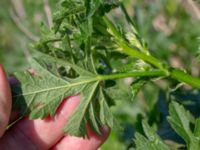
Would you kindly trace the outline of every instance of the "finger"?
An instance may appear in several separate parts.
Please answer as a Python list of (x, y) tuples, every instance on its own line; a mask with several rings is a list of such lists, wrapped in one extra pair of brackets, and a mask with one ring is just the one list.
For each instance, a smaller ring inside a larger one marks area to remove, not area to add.
[(8, 123), (11, 110), (11, 93), (8, 81), (4, 70), (3, 69), (3, 68), (0, 64), (0, 137), (4, 134), (6, 127)]
[(79, 149), (88, 150), (97, 150), (104, 142), (108, 137), (109, 133), (109, 129), (107, 127), (103, 127), (105, 128), (102, 128), (102, 135), (100, 136), (95, 133), (90, 129), (87, 130), (89, 130), (88, 135), (89, 135), (89, 139), (85, 139), (71, 136), (66, 136), (61, 139), (51, 150), (66, 150), (66, 148), (70, 150), (81, 150)]
[(19, 150), (24, 149), (24, 145), (28, 145), (26, 147), (26, 149), (32, 150), (30, 149), (44, 150), (48, 149), (51, 147), (61, 139), (64, 135), (63, 130), (62, 130), (67, 121), (69, 117), (80, 101), (80, 97), (79, 96), (69, 97), (66, 101), (65, 100), (59, 109), (58, 110), (56, 115), (53, 119), (51, 118), (47, 118), (43, 120), (39, 119), (35, 120), (30, 120), (26, 119), (22, 120), (18, 123), (7, 133), (5, 135), (0, 141), (0, 147), (4, 150), (3, 148), (8, 149), (8, 147), (8, 145), (12, 145), (9, 148), (10, 149), (16, 148), (14, 150), (21, 149)]

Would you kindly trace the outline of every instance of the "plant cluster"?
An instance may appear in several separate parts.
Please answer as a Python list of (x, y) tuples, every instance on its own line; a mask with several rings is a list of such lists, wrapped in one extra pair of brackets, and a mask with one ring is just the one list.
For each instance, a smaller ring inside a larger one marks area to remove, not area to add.
[[(54, 13), (53, 20), (53, 27), (49, 28), (44, 24), (41, 25), (41, 37), (39, 41), (33, 45), (32, 51), (35, 55), (30, 64), (32, 69), (34, 69), (34, 74), (28, 71), (15, 73), (16, 78), (20, 81), (20, 85), (12, 85), (13, 99), (13, 109), (20, 110), (21, 116), (28, 115), (31, 119), (44, 118), (49, 115), (53, 116), (63, 99), (68, 96), (81, 94), (81, 102), (72, 115), (64, 128), (65, 133), (76, 136), (87, 137), (87, 124), (98, 134), (101, 134), (100, 130), (101, 126), (106, 125), (112, 129), (115, 125), (116, 121), (110, 109), (115, 103), (113, 96), (117, 92), (116, 87), (124, 85), (118, 85), (118, 80), (131, 77), (134, 80), (130, 84), (130, 93), (132, 101), (142, 87), (150, 82), (163, 78), (176, 80), (182, 83), (188, 84), (195, 88), (200, 88), (200, 79), (187, 74), (185, 71), (171, 67), (153, 56), (149, 50), (147, 44), (142, 38), (133, 20), (132, 20), (122, 2), (115, 0), (62, 0), (59, 4), (58, 10)], [(172, 102), (170, 106), (168, 119), (172, 127), (186, 142), (188, 149), (200, 149), (199, 144), (199, 118), (195, 121), (194, 117), (176, 102)], [(143, 121), (143, 128), (147, 139), (137, 132), (135, 143), (137, 149), (147, 149), (151, 150), (160, 149), (167, 150), (171, 148), (164, 143), (159, 136), (155, 134), (154, 130), (150, 128), (146, 121)], [(117, 24), (117, 20), (112, 20), (108, 13), (115, 10), (114, 9), (119, 7), (128, 25), (126, 26), (121, 26)], [(196, 124), (193, 132), (190, 127), (190, 123)], [(123, 95), (118, 94), (118, 97), (123, 99)]]

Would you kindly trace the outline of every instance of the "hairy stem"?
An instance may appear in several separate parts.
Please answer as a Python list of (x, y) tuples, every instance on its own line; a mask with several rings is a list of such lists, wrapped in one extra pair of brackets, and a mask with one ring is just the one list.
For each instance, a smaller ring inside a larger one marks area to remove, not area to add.
[(43, 0), (44, 6), (44, 10), (47, 18), (48, 24), (50, 28), (53, 27), (53, 22), (51, 9), (49, 5), (49, 1), (47, 0)]
[(194, 87), (199, 88), (200, 88), (200, 79), (196, 77), (194, 77), (180, 70), (176, 69), (167, 69), (170, 67), (164, 67), (164, 66), (160, 61), (160, 60), (156, 58), (151, 55), (149, 55), (140, 51), (135, 48), (130, 46), (127, 41), (125, 41), (112, 22), (105, 16), (103, 18), (110, 32), (117, 40), (117, 44), (122, 48), (122, 52), (132, 57), (140, 59), (150, 64), (163, 72), (165, 76), (168, 76), (181, 82), (187, 83), (188, 84)]
[(121, 78), (136, 77), (152, 77), (165, 76), (165, 72), (158, 70), (153, 70), (149, 71), (138, 71), (123, 73), (119, 73), (107, 75), (103, 75), (99, 76), (99, 79), (102, 80), (119, 79)]
[(158, 59), (150, 55), (144, 53), (140, 51), (135, 48), (131, 47), (123, 38), (114, 25), (105, 15), (103, 18), (105, 22), (106, 23), (108, 28), (112, 35), (116, 38), (118, 42), (117, 43), (122, 49), (123, 52), (132, 57), (140, 59), (148, 63), (165, 72), (167, 76), (168, 74), (169, 76), (169, 72), (168, 71)]
[(170, 77), (171, 77), (181, 82), (187, 83), (188, 84), (194, 87), (199, 88), (200, 88), (200, 79), (196, 77), (194, 77), (180, 70), (176, 69), (172, 69), (171, 72)]

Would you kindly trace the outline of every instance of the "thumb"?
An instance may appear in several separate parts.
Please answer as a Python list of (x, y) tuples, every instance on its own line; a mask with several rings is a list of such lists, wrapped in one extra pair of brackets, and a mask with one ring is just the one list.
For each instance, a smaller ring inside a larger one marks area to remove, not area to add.
[(11, 93), (9, 84), (4, 70), (1, 64), (0, 66), (0, 138), (3, 135), (6, 129), (7, 124), (8, 124), (11, 111)]

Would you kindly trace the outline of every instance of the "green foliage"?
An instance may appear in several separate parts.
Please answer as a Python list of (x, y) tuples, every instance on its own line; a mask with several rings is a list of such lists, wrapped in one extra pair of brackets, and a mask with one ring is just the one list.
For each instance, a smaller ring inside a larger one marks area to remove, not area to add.
[[(43, 118), (49, 115), (53, 116), (62, 99), (67, 96), (81, 94), (81, 103), (70, 118), (65, 130), (68, 134), (83, 137), (87, 134), (86, 124), (89, 123), (92, 128), (100, 135), (100, 126), (107, 125), (112, 129), (113, 123), (113, 118), (109, 108), (110, 98), (104, 94), (106, 92), (108, 80), (113, 80), (117, 78), (134, 77), (139, 78), (132, 83), (132, 93), (134, 98), (139, 89), (146, 81), (145, 77), (151, 78), (157, 76), (170, 76), (183, 82), (190, 84), (195, 87), (200, 87), (200, 80), (190, 76), (179, 70), (170, 69), (149, 53), (146, 46), (145, 42), (141, 39), (124, 6), (121, 3), (122, 12), (125, 13), (127, 20), (133, 28), (132, 36), (126, 36), (126, 31), (121, 31), (106, 17), (105, 12), (107, 12), (117, 4), (117, 1), (75, 1), (65, 0), (60, 3), (60, 9), (55, 13), (53, 18), (54, 24), (53, 28), (48, 29), (48, 27), (42, 26), (42, 37), (40, 41), (35, 44), (34, 48), (39, 51), (38, 61), (35, 60), (31, 62), (32, 68), (38, 73), (34, 76), (29, 73), (16, 73), (17, 79), (22, 83), (13, 89), (15, 103), (14, 107), (20, 110), (22, 115), (29, 113), (30, 118), (34, 119), (39, 118)], [(144, 62), (136, 71), (114, 72), (112, 67), (109, 72), (104, 72), (110, 65), (108, 58), (113, 52), (115, 48), (120, 49), (116, 52), (120, 55), (122, 53), (126, 54), (126, 58), (131, 57), (139, 59)], [(103, 46), (103, 39), (107, 39), (107, 44)], [(102, 72), (98, 69), (103, 64), (106, 68), (101, 68)], [(149, 67), (145, 67), (147, 62)], [(107, 90), (107, 95), (111, 94)]]
[(169, 110), (170, 117), (168, 117), (168, 119), (172, 127), (184, 140), (187, 144), (187, 146), (189, 150), (196, 149), (200, 149), (199, 144), (199, 138), (195, 136), (193, 132), (192, 132), (190, 127), (190, 123), (195, 123), (195, 120), (192, 115), (181, 106), (177, 103), (176, 102), (172, 102), (172, 103)]
[[(197, 128), (199, 128), (199, 118), (195, 121), (194, 117), (190, 114), (191, 113), (184, 108), (184, 107), (177, 103), (178, 102), (172, 101), (169, 107), (169, 114), (168, 119), (170, 124), (175, 131), (183, 138), (187, 145), (184, 147), (187, 147), (188, 150), (200, 149), (199, 140), (199, 136), (198, 132), (199, 132)], [(149, 128), (151, 127), (147, 124), (147, 121), (143, 121), (143, 123), (142, 123), (145, 134), (146, 137), (138, 133), (136, 133), (136, 140), (135, 138), (136, 149), (141, 150), (145, 149), (150, 150), (168, 150), (177, 149), (168, 146), (164, 143), (162, 139), (158, 136), (153, 128)], [(195, 124), (195, 128), (193, 132), (191, 129), (190, 123)], [(180, 146), (183, 147), (183, 145)]]
[[(14, 73), (21, 83), (12, 87), (13, 93), (14, 108), (20, 110), (22, 116), (29, 114), (30, 119), (43, 118), (49, 115), (54, 116), (56, 109), (66, 96), (81, 94), (81, 102), (70, 118), (64, 129), (68, 134), (86, 137), (87, 133), (86, 124), (89, 124), (96, 133), (100, 134), (100, 126), (106, 125), (112, 128), (117, 126), (112, 113), (113, 112), (119, 122), (126, 128), (126, 123), (130, 123), (137, 132), (135, 143), (137, 149), (173, 149), (173, 146), (167, 146), (155, 132), (155, 127), (160, 131), (168, 132), (164, 129), (160, 129), (163, 122), (166, 118), (167, 105), (171, 99), (171, 91), (175, 89), (180, 93), (185, 92), (184, 88), (178, 86), (186, 83), (198, 89), (200, 86), (200, 79), (192, 76), (187, 73), (199, 67), (191, 69), (193, 67), (188, 58), (192, 59), (195, 55), (199, 45), (196, 39), (200, 35), (200, 31), (198, 27), (199, 23), (193, 20), (183, 8), (180, 4), (178, 0), (165, 0), (155, 3), (148, 2), (143, 0), (135, 2), (133, 7), (132, 2), (127, 0), (122, 3), (117, 0), (62, 0), (56, 6), (54, 1), (49, 1), (52, 10), (55, 10), (53, 16), (53, 26), (48, 26), (43, 9), (43, 3), (38, 0), (33, 1), (23, 1), (27, 15), (25, 19), (21, 20), (24, 25), (31, 31), (36, 38), (41, 37), (32, 47), (33, 50), (27, 55), (27, 44), (30, 40), (24, 37), (17, 32), (16, 39), (20, 41), (20, 47), (16, 46), (16, 40), (13, 42), (5, 40), (6, 52), (7, 54), (7, 48), (11, 49), (15, 46), (14, 52), (19, 56), (19, 60), (9, 57), (13, 55), (12, 51), (6, 55), (10, 60), (5, 59), (0, 50), (0, 59), (8, 66), (12, 66), (19, 61), (19, 67), (9, 67), (8, 71), (19, 70), (26, 66), (25, 60), (20, 57), (24, 53), (30, 62), (30, 67), (35, 70), (34, 75), (28, 72), (20, 72)], [(176, 139), (182, 138), (186, 143), (187, 149), (199, 149), (199, 119), (196, 119), (186, 111), (179, 104), (172, 102), (170, 106), (168, 119), (172, 127), (180, 137), (176, 135)], [(126, 135), (121, 135), (124, 131), (117, 130), (112, 132), (111, 139), (112, 143), (117, 140), (120, 141), (113, 144), (118, 148), (125, 148), (128, 144)], [(184, 64), (185, 70), (174, 69), (171, 65), (171, 57), (174, 56)], [(196, 103), (195, 110), (198, 106), (198, 94), (196, 98), (190, 101), (190, 97), (185, 101), (178, 101), (185, 105)], [(127, 8), (134, 9), (134, 17), (130, 16), (127, 9)], [(165, 90), (166, 99), (163, 98), (160, 90)], [(41, 25), (41, 30), (39, 34), (38, 27), (40, 21), (44, 21)], [(153, 128), (151, 129), (146, 121), (141, 122), (145, 117)], [(161, 20), (161, 25), (157, 26), (155, 22)], [(2, 37), (8, 36), (7, 31)], [(113, 104), (117, 105), (111, 109), (110, 108)], [(165, 19), (162, 25), (162, 16)], [(5, 12), (1, 14), (6, 18)], [(35, 21), (38, 15), (40, 19)], [(0, 43), (1, 49), (5, 49)], [(19, 50), (23, 48), (23, 53)], [(174, 140), (167, 137), (165, 139)], [(106, 148), (110, 143), (104, 146)], [(113, 18), (112, 12), (115, 13)], [(7, 27), (5, 23), (3, 27)], [(169, 134), (174, 133), (170, 131)], [(37, 11), (36, 15), (33, 14)]]
[(135, 142), (136, 146), (136, 149), (139, 150), (145, 150), (143, 149), (152, 150), (171, 150), (171, 148), (166, 145), (156, 133), (154, 130), (155, 129), (150, 128), (150, 127), (147, 123), (147, 121), (143, 121), (142, 124), (145, 134), (148, 139), (147, 139), (142, 135), (138, 133), (137, 132), (135, 136), (136, 138)]

